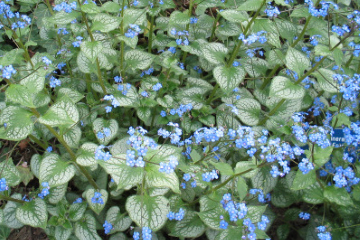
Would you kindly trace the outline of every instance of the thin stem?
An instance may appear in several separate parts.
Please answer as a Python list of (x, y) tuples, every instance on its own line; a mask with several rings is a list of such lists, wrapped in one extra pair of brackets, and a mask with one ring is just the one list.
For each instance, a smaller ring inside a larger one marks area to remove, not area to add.
[(153, 32), (154, 20), (154, 16), (151, 16), (151, 23), (149, 32), (148, 47), (148, 51), (150, 54), (152, 50), (152, 46)]
[[(124, 51), (125, 45), (123, 40), (121, 40), (120, 45), (120, 70), (121, 76), (124, 76)], [(124, 36), (124, 20), (123, 22), (124, 12), (125, 0), (123, 0), (122, 4), (121, 15), (122, 20), (121, 21), (120, 26), (120, 30), (121, 36)]]
[(16, 202), (22, 204), (26, 203), (27, 202), (19, 199), (17, 199), (13, 198), (8, 196), (2, 195), (0, 193), (0, 199), (2, 200)]
[(209, 40), (209, 42), (213, 42), (212, 41), (215, 35), (215, 31), (217, 26), (217, 24), (221, 16), (219, 13), (218, 13), (213, 24), (211, 32), (211, 36)]
[(44, 149), (48, 148), (46, 147), (48, 146), (33, 135), (29, 134), (31, 135), (28, 135), (31, 140), (32, 140), (37, 144)]
[[(61, 135), (57, 133), (57, 132), (55, 129), (48, 125), (44, 124), (44, 125), (56, 138), (65, 148), (68, 153), (70, 154), (71, 158), (71, 160), (75, 166), (79, 168), (79, 170), (83, 173), (90, 183), (95, 189), (100, 189), (97, 184), (86, 169), (82, 166), (78, 165), (76, 162), (76, 157), (75, 153), (71, 150), (70, 146), (66, 143)], [(35, 116), (39, 118), (40, 116), (40, 114), (35, 108), (31, 108), (31, 110), (35, 115)]]

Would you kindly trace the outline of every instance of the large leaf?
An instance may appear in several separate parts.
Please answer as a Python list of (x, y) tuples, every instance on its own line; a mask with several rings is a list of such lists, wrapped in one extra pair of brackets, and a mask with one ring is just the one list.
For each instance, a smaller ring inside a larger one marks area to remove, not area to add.
[(59, 186), (51, 188), (50, 193), (47, 198), (48, 201), (52, 204), (56, 204), (61, 201), (64, 197), (66, 192), (67, 192), (67, 184), (64, 184)]
[(237, 114), (241, 121), (247, 125), (253, 126), (257, 124), (258, 124), (260, 115), (261, 107), (260, 103), (254, 99), (248, 98), (243, 98), (245, 99), (241, 99), (236, 103), (235, 107), (236, 106), (238, 110), (238, 114)]
[(94, 154), (98, 146), (99, 145), (97, 145), (93, 143), (87, 142), (88, 143), (84, 143), (78, 151), (76, 161), (79, 165), (86, 166), (96, 165), (97, 163), (95, 158), (95, 154)]
[(106, 137), (104, 133), (104, 138), (98, 138), (98, 136), (96, 136), (100, 144), (105, 145), (106, 145), (117, 135), (118, 131), (118, 125), (117, 121), (113, 119), (107, 120), (106, 120), (102, 118), (97, 118), (93, 123), (93, 130), (95, 133), (102, 132), (104, 128), (109, 128), (110, 130), (110, 135)]
[(69, 145), (69, 147), (73, 148), (77, 148), (81, 139), (81, 136), (82, 132), (80, 127), (76, 126), (75, 126), (66, 131), (66, 132), (63, 136), (64, 141)]
[(79, 113), (75, 105), (69, 98), (64, 96), (54, 104), (50, 107), (50, 108), (43, 116), (39, 118), (39, 122), (54, 127), (62, 127), (66, 128), (71, 126), (75, 124), (79, 121)]
[[(21, 206), (21, 205), (22, 204), (10, 201), (8, 202), (7, 202), (3, 210), (4, 216), (4, 223), (7, 227), (12, 228), (16, 228), (14, 229), (20, 228), (23, 226), (22, 222), (19, 221), (16, 217), (16, 209)], [(10, 197), (21, 200), (21, 194), (14, 194)]]
[(219, 64), (224, 63), (224, 59), (228, 51), (228, 50), (223, 44), (219, 43), (209, 43), (202, 47), (202, 50), (204, 58), (208, 61), (213, 64)]
[(239, 67), (232, 67), (228, 68), (224, 66), (217, 66), (213, 71), (214, 76), (216, 80), (220, 87), (226, 91), (230, 92), (231, 91), (236, 87), (240, 86), (239, 85), (243, 80), (246, 74), (243, 68)]
[(248, 14), (244, 11), (241, 11), (232, 9), (228, 9), (220, 12), (221, 16), (223, 17), (230, 22), (233, 22), (240, 23), (244, 21), (247, 21), (249, 18)]
[(121, 154), (119, 155), (113, 156), (110, 160), (106, 161), (100, 160), (98, 162), (112, 178), (114, 180), (118, 187), (118, 189), (125, 189), (127, 190), (140, 183), (141, 183), (143, 176), (144, 172), (143, 168), (127, 166), (125, 162), (126, 158), (126, 154)]
[(13, 84), (9, 86), (6, 91), (6, 95), (7, 99), (15, 103), (19, 103), (20, 105), (25, 106), (31, 108), (35, 108), (34, 101), (34, 99), (36, 95), (35, 93), (30, 91), (27, 87), (21, 85), (15, 84)]
[(340, 87), (337, 82), (333, 79), (333, 75), (336, 73), (332, 71), (324, 68), (321, 68), (314, 73), (312, 74), (316, 77), (320, 87), (325, 91), (331, 93), (338, 93)]
[(324, 197), (329, 201), (333, 203), (335, 203), (342, 206), (349, 206), (353, 205), (353, 203), (348, 192), (347, 192), (345, 188), (338, 188), (334, 186), (327, 186), (324, 191)]
[(95, 240), (101, 240), (101, 237), (97, 234), (96, 229), (96, 223), (94, 217), (89, 214), (86, 214), (84, 218), (84, 219), (81, 220), (76, 222), (75, 225), (74, 231), (76, 236), (79, 240), (90, 240), (88, 239)]
[[(99, 214), (103, 209), (104, 208), (108, 198), (108, 194), (106, 190), (103, 189), (99, 190), (91, 189), (87, 189), (83, 194), (83, 195), (86, 199), (91, 209), (97, 214)], [(92, 199), (94, 196), (95, 192), (99, 192), (101, 195), (101, 199), (103, 200), (104, 204), (97, 203), (93, 203), (92, 200)]]
[(85, 54), (85, 56), (93, 62), (95, 62), (95, 61), (99, 54), (102, 50), (103, 47), (101, 43), (97, 41), (93, 41), (89, 42), (90, 41), (84, 41), (86, 42), (82, 42), (80, 46), (81, 51)]
[(311, 170), (309, 173), (305, 174), (302, 173), (302, 171), (298, 170), (296, 173), (295, 179), (294, 179), (292, 187), (292, 190), (299, 190), (304, 189), (310, 186), (316, 182), (316, 172), (315, 170)]
[(151, 64), (154, 58), (154, 56), (150, 54), (143, 51), (137, 50), (131, 50), (127, 52), (126, 52), (124, 56), (125, 60), (129, 67), (133, 68), (134, 69), (139, 69), (143, 70), (149, 67)]
[(172, 235), (179, 237), (191, 238), (195, 238), (199, 237), (205, 232), (206, 228), (206, 227), (199, 217), (195, 212), (191, 211), (186, 211), (184, 218), (180, 221), (177, 221), (172, 229), (171, 234)]
[(160, 230), (167, 221), (167, 215), (170, 211), (169, 202), (165, 197), (161, 196), (152, 197), (145, 195), (134, 195), (127, 198), (126, 204), (126, 209), (129, 214), (130, 218), (139, 226), (146, 226), (155, 231)]
[(6, 184), (9, 186), (15, 186), (19, 184), (21, 180), (21, 176), (19, 171), (18, 170), (15, 166), (13, 162), (12, 158), (10, 158), (6, 160), (1, 162), (0, 164), (1, 174), (1, 178), (5, 178), (6, 180)]
[(291, 70), (295, 71), (298, 75), (299, 76), (303, 75), (304, 71), (304, 70), (308, 70), (311, 66), (310, 60), (304, 54), (297, 50), (293, 48), (289, 47), (285, 59), (286, 66)]
[[(34, 124), (31, 119), (32, 113), (22, 108), (14, 106), (9, 106), (3, 110), (0, 116), (0, 123), (2, 127), (0, 129), (0, 139), (5, 139), (9, 140), (18, 141), (24, 139), (32, 132)], [(6, 124), (6, 127), (3, 125)]]
[(29, 202), (24, 203), (22, 206), (17, 208), (16, 211), (16, 218), (25, 225), (29, 225), (33, 227), (40, 227), (45, 229), (47, 224), (48, 215), (46, 210), (46, 206), (45, 201), (39, 198), (35, 198), (35, 199)]
[(50, 187), (60, 186), (61, 185), (66, 183), (72, 179), (72, 178), (75, 174), (75, 167), (68, 162), (63, 161), (57, 154), (50, 154), (43, 158), (40, 165), (39, 177), (41, 182), (48, 182)]
[(273, 96), (286, 99), (297, 99), (301, 98), (305, 95), (305, 91), (303, 87), (299, 85), (295, 85), (291, 80), (285, 77), (280, 76), (276, 76), (272, 81), (271, 83), (270, 90), (270, 96)]
[(122, 19), (118, 17), (114, 17), (104, 13), (100, 13), (102, 14), (96, 14), (93, 20), (92, 30), (97, 30), (103, 32), (109, 32), (115, 29), (120, 25), (121, 20)]
[(146, 173), (145, 177), (146, 181), (146, 184), (150, 187), (158, 187), (160, 188), (165, 187), (169, 188), (175, 192), (176, 193), (180, 194), (179, 183), (179, 181), (177, 175), (173, 172), (169, 174), (163, 172), (159, 172), (159, 166), (154, 164), (147, 164), (145, 168)]
[(110, 207), (106, 214), (106, 220), (112, 224), (113, 226), (111, 233), (114, 233), (118, 231), (124, 231), (129, 228), (132, 222), (131, 218), (120, 213), (120, 208), (116, 206)]

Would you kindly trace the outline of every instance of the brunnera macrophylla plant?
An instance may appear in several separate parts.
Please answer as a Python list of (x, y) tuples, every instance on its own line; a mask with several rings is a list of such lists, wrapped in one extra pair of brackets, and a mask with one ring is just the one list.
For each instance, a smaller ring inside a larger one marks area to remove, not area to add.
[(26, 164), (3, 153), (10, 150), (3, 144), (0, 166), (1, 229), (17, 229), (26, 225), (43, 228), (50, 239), (95, 239), (262, 239), (355, 239), (360, 233), (360, 172), (359, 155), (360, 133), (359, 108), (360, 76), (360, 22), (359, 1), (223, 0), (134, 0), (94, 1), (0, 0), (0, 81), (0, 137), (3, 143), (13, 141), (12, 153), (19, 142), (25, 139), (34, 150)]

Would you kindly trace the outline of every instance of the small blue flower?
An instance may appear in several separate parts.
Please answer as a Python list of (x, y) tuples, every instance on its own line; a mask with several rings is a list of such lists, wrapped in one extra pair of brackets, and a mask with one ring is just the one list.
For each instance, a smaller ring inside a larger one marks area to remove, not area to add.
[(47, 149), (47, 153), (48, 151), (49, 153), (53, 151), (53, 150), (52, 146), (48, 146), (50, 147), (47, 147), (46, 151)]
[(109, 234), (110, 232), (113, 228), (112, 224), (106, 221), (105, 222), (103, 225), (105, 232), (105, 234)]

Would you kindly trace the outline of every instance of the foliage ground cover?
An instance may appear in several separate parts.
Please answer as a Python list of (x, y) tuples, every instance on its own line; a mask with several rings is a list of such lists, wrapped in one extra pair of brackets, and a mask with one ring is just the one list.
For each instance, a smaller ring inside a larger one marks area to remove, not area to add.
[(360, 80), (360, 21), (359, 0), (320, 1), (264, 0), (192, 0), (184, 1), (162, 0), (67, 1), (59, 0), (0, 0), (0, 130), (1, 146), (0, 167), (0, 235), (6, 240), (11, 229), (19, 229), (25, 226), (43, 229), (49, 239), (63, 240), (132, 239), (280, 239), (360, 239), (360, 178), (359, 149), (360, 139), (359, 102)]

